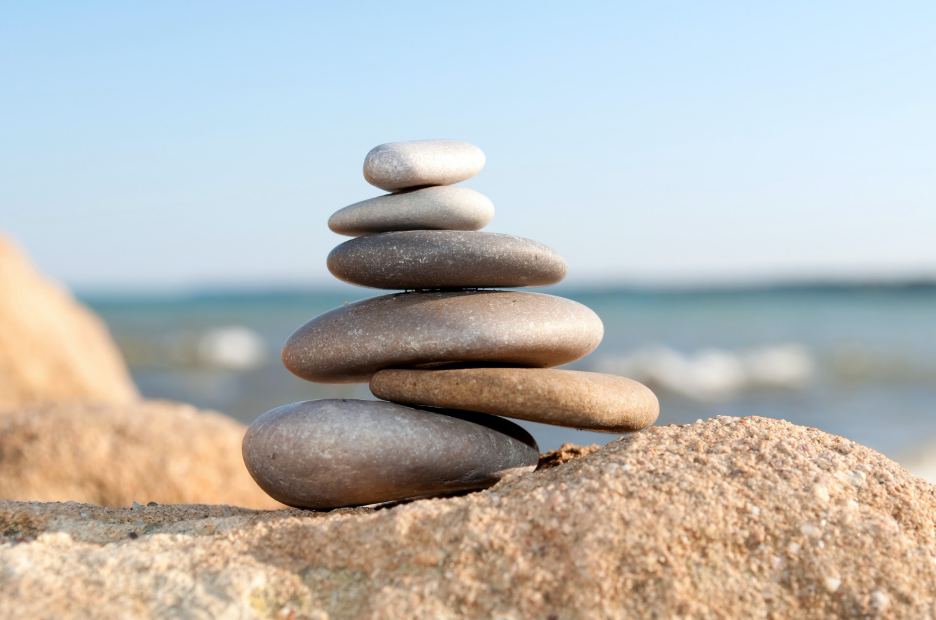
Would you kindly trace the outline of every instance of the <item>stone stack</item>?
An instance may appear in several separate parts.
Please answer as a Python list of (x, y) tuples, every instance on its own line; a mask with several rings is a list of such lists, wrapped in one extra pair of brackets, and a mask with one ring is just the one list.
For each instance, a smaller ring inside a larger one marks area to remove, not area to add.
[(290, 337), (281, 352), (286, 369), (305, 380), (327, 383), (368, 382), (378, 401), (328, 399), (287, 404), (261, 415), (248, 430), (243, 443), (244, 462), (257, 483), (274, 498), (289, 505), (320, 509), (377, 503), (487, 488), (506, 476), (536, 469), (539, 448), (524, 429), (500, 416), (613, 433), (633, 432), (651, 424), (658, 414), (658, 400), (648, 388), (624, 377), (550, 368), (579, 359), (597, 347), (603, 335), (603, 325), (595, 313), (578, 302), (545, 294), (491, 289), (548, 285), (564, 278), (566, 261), (549, 247), (521, 237), (478, 231), (493, 218), (493, 205), (483, 194), (454, 184), (474, 176), (484, 166), (484, 154), (471, 144), (448, 139), (381, 144), (370, 152), (363, 163), (366, 181), (392, 193), (357, 203), (333, 213), (328, 226), (335, 232), (356, 238), (337, 246), (327, 258), (328, 269), (341, 280), (364, 286), (407, 291), (346, 304), (310, 320)]

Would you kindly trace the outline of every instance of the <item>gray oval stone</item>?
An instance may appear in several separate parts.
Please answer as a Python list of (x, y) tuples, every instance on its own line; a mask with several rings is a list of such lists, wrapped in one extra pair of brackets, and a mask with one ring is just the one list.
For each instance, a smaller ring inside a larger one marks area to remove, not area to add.
[(298, 401), (264, 413), (248, 428), (243, 441), (243, 456), (247, 469), (260, 487), (274, 499), (290, 506), (319, 509), (361, 505), (487, 488), (509, 475), (534, 471), (540, 455), (535, 440), (523, 429), (507, 420), (481, 413), (446, 410), (429, 411), (381, 401), (343, 400)]
[(327, 267), (334, 276), (350, 283), (377, 288), (404, 289), (476, 288), (538, 286), (553, 284), (565, 276), (568, 265), (559, 253), (543, 244), (517, 236), (489, 232), (427, 231), (417, 230), (373, 234), (348, 241), (334, 248), (327, 258)]
[(494, 206), (486, 196), (469, 188), (458, 186), (435, 186), (376, 197), (347, 206), (334, 213), (328, 220), (328, 226), (333, 232), (354, 237), (381, 232), (407, 230), (477, 230), (484, 227), (494, 216)]
[(464, 363), (535, 367), (558, 366), (584, 356), (598, 345), (603, 335), (603, 326), (598, 316), (586, 306), (568, 299), (539, 293), (512, 291), (460, 291), (446, 292), (403, 293), (376, 297), (344, 305), (310, 320), (290, 336), (282, 350), (282, 362), (290, 372), (306, 380), (325, 383), (366, 382), (376, 370), (395, 367), (431, 367), (437, 365)]
[(388, 369), (377, 372), (370, 380), (370, 391), (379, 398), (401, 403), (472, 410), (549, 424), (606, 432), (622, 433), (637, 431), (653, 423), (659, 414), (659, 402), (653, 392), (641, 383), (624, 377), (599, 373), (559, 369), (515, 368), (462, 368), (437, 370)]
[(469, 143), (455, 140), (436, 139), (387, 143), (374, 148), (366, 156), (363, 168), (364, 176), (368, 183), (388, 191), (432, 185), (449, 185), (472, 177), (484, 167), (485, 156), (479, 148)]

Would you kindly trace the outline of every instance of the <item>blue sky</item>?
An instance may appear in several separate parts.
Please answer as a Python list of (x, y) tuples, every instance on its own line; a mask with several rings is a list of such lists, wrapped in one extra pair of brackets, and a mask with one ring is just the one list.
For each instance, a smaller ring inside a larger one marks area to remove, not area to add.
[(364, 182), (360, 167), (369, 148), (387, 141), (443, 137), (472, 141), (487, 153), (487, 168), (465, 184), (490, 196), (497, 212), (487, 230), (530, 237), (558, 249), (570, 263), (569, 283), (735, 281), (786, 278), (936, 275), (936, 41), (936, 4), (929, 2), (390, 3), (222, 2), (183, 3), (9, 2), (0, 12), (0, 227), (15, 237), (44, 271), (78, 288), (329, 283), (324, 256), (343, 238), (328, 231), (325, 220), (337, 208), (382, 193)]

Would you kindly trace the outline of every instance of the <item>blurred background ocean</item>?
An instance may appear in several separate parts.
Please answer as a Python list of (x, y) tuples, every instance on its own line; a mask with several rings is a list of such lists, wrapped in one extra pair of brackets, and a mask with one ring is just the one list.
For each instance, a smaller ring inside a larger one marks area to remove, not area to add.
[[(660, 423), (692, 421), (718, 414), (774, 416), (843, 435), (894, 455), (936, 438), (936, 84), (934, 79), (936, 3), (851, 1), (763, 3), (733, 1), (638, 3), (609, 2), (339, 3), (125, 3), (83, 2), (7, 3), (0, 13), (0, 230), (18, 240), (42, 272), (70, 287), (107, 321), (144, 396), (188, 401), (247, 421), (271, 407), (305, 398), (368, 396), (366, 385), (319, 386), (294, 378), (278, 363), (281, 344), (303, 321), (343, 303), (378, 293), (335, 283), (325, 268), (325, 254), (343, 239), (325, 226), (334, 210), (381, 193), (360, 176), (367, 150), (389, 141), (447, 137), (476, 143), (487, 155), (485, 170), (464, 184), (490, 197), (497, 213), (487, 230), (527, 237), (555, 248), (570, 264), (567, 280), (545, 290), (590, 305), (606, 324), (601, 347), (572, 367), (627, 375), (649, 383), (661, 397)], [(542, 447), (609, 440), (594, 433), (534, 428)]]
[[(936, 437), (936, 283), (899, 284), (807, 284), (767, 287), (683, 289), (625, 288), (574, 289), (557, 286), (539, 290), (570, 297), (594, 309), (605, 323), (605, 339), (593, 353), (568, 367), (626, 375), (650, 385), (661, 398), (660, 424), (689, 422), (714, 415), (758, 415), (781, 418), (848, 437), (891, 455), (904, 454), (924, 438)], [(86, 296), (87, 301), (108, 323), (143, 396), (174, 399), (224, 411), (245, 422), (285, 402), (315, 398), (372, 398), (365, 384), (327, 385), (308, 383), (289, 374), (278, 360), (281, 345), (292, 331), (314, 315), (379, 292), (365, 289), (243, 291), (143, 297)], [(604, 443), (615, 436), (522, 422), (546, 450), (564, 443)]]

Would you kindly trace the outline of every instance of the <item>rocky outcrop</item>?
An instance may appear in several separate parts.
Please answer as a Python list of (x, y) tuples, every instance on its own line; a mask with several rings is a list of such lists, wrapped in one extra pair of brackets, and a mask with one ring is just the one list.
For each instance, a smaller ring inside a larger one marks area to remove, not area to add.
[(241, 455), (241, 442), (247, 427), (219, 413), (197, 410), (193, 406), (163, 401), (143, 401), (127, 405), (64, 403), (37, 406), (9, 412), (0, 417), (0, 498), (23, 500), (56, 501), (72, 500), (108, 506), (129, 506), (133, 502), (198, 502), (221, 503), (260, 508), (281, 507), (257, 487), (245, 469)]
[(0, 412), (35, 403), (63, 401), (89, 401), (127, 403), (137, 398), (137, 393), (122, 360), (103, 323), (63, 289), (39, 275), (12, 243), (0, 234)]
[(146, 506), (132, 510), (65, 504), (0, 502), (0, 617), (139, 616), (327, 618), (455, 618), (736, 617), (930, 617), (936, 614), (936, 489), (867, 447), (819, 431), (765, 418), (720, 418), (689, 425), (650, 428), (578, 457), (568, 448), (546, 469), (507, 480), (486, 491), (443, 499), (419, 500), (391, 507), (344, 509), (322, 514), (291, 509), (263, 512), (214, 506)]

